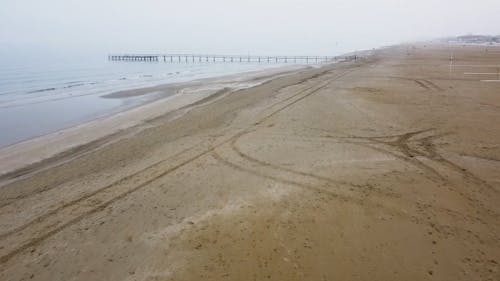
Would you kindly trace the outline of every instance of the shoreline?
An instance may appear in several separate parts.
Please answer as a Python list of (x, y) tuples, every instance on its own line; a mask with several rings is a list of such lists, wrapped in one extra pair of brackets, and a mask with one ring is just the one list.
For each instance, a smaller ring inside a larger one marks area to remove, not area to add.
[[(498, 280), (500, 276), (500, 205), (500, 127), (490, 125), (500, 122), (498, 86), (467, 75), (479, 66), (486, 75), (490, 66), (500, 60), (500, 53), (485, 53), (481, 47), (456, 47), (454, 59), (461, 64), (450, 68), (448, 46), (426, 44), (412, 47), (401, 45), (376, 50), (368, 57), (255, 81), (259, 85), (231, 91), (227, 84), (203, 89), (195, 87), (171, 100), (155, 102), (135, 111), (140, 118), (151, 117), (138, 125), (121, 130), (109, 123), (98, 131), (118, 130), (115, 134), (83, 144), (1, 178), (0, 201), (0, 280), (161, 280), (218, 281), (222, 280), (414, 280)], [(86, 136), (79, 131), (72, 138), (77, 141)], [(155, 112), (175, 109), (168, 112), (153, 118)]]
[[(197, 103), (217, 93), (223, 89), (228, 88), (232, 91), (252, 87), (284, 75), (289, 75), (312, 67), (308, 65), (293, 65), (261, 70), (251, 71), (209, 78), (198, 79), (187, 82), (162, 84), (149, 87), (136, 88), (117, 91), (103, 96), (99, 98), (123, 100), (129, 98), (149, 97), (145, 100), (138, 102), (131, 106), (122, 106), (103, 115), (85, 120), (74, 125), (5, 146), (0, 147), (0, 178), (53, 157), (61, 153), (116, 134), (120, 132), (142, 124), (149, 120)], [(5, 184), (0, 182), (0, 187)]]
[[(249, 73), (276, 69), (284, 65), (231, 64), (226, 66), (221, 64), (189, 64), (184, 65), (156, 63), (149, 64), (137, 63), (123, 63), (122, 70), (120, 68), (121, 63), (106, 62), (101, 64), (97, 63), (90, 63), (88, 68), (77, 72), (77, 67), (70, 64), (55, 69), (54, 73), (48, 74), (39, 67), (34, 67), (25, 73), (18, 71), (7, 72), (8, 77), (0, 90), (1, 94), (0, 105), (0, 130), (5, 132), (0, 138), (0, 147), (5, 147), (54, 132), (85, 123), (97, 118), (104, 117), (150, 102), (169, 95), (166, 91), (144, 95), (135, 94), (121, 99), (106, 99), (101, 97), (128, 90), (138, 91), (144, 88), (156, 87), (162, 90), (165, 85), (189, 85), (194, 81), (207, 81), (236, 74), (245, 75)], [(41, 93), (29, 94), (28, 89), (52, 87), (55, 91), (38, 91)], [(106, 74), (104, 70), (108, 70), (111, 74)], [(67, 68), (68, 73), (63, 72)]]

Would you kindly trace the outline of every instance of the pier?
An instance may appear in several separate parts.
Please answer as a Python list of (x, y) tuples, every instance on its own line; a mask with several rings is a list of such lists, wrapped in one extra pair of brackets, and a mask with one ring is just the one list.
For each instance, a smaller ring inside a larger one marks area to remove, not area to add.
[(332, 62), (346, 60), (353, 60), (357, 59), (357, 55), (345, 56), (271, 56), (227, 55), (212, 55), (190, 54), (112, 54), (107, 56), (109, 61), (139, 61), (156, 62), (179, 63), (207, 63), (211, 62), (234, 63), (287, 63), (310, 64), (315, 64)]

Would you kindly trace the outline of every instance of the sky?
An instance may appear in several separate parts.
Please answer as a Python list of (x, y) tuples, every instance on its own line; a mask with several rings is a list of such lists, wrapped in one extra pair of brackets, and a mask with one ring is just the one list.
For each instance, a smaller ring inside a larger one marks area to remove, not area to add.
[(372, 48), (404, 42), (467, 34), (500, 34), (500, 0), (338, 0), (253, 0), (249, 1), (231, 0), (162, 0), (0, 0), (0, 56), (49, 54), (60, 55), (106, 55), (110, 53), (133, 52), (248, 54), (273, 55), (333, 55), (345, 52)]

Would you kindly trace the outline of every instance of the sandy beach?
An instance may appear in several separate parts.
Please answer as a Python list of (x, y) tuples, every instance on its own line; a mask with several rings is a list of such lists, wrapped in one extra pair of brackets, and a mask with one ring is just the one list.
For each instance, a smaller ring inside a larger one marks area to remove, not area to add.
[[(468, 46), (449, 46), (416, 44), (390, 47), (376, 50), (358, 60), (304, 69), (288, 70), (252, 80), (220, 83), (209, 91), (159, 100), (125, 113), (38, 139), (0, 150), (0, 280), (301, 280), (500, 280), (500, 86), (498, 72), (500, 65), (500, 47)], [(138, 90), (124, 95), (142, 94)]]

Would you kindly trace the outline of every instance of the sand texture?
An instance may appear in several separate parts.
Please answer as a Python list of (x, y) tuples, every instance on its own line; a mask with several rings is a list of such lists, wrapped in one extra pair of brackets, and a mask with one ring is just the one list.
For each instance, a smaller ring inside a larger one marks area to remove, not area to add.
[(469, 46), (455, 46), (452, 65), (448, 46), (416, 45), (381, 49), (362, 59), (288, 73), (247, 89), (220, 91), (201, 100), (181, 103), (185, 111), (159, 115), (23, 169), (1, 176), (0, 201), (0, 280), (259, 280), (384, 280), (500, 280), (500, 83), (479, 80), (499, 80), (495, 74), (467, 74), (472, 73), (495, 73), (500, 65), (500, 49)]

